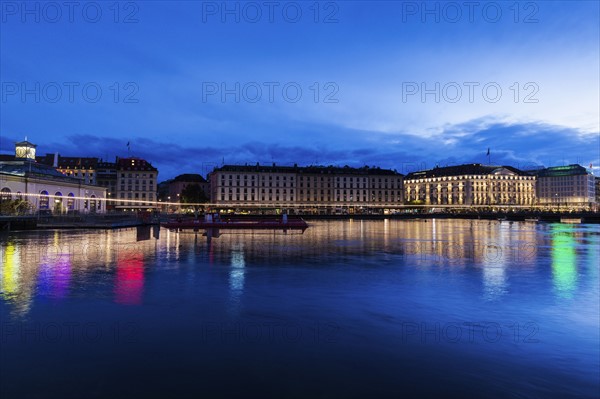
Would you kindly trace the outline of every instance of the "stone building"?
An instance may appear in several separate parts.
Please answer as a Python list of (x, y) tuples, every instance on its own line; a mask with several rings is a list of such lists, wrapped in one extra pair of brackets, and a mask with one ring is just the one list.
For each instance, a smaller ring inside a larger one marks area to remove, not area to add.
[(106, 208), (106, 188), (85, 183), (82, 179), (64, 175), (52, 166), (37, 162), (35, 156), (36, 146), (26, 140), (15, 144), (15, 156), (10, 158), (4, 157), (0, 164), (0, 201), (26, 200), (29, 206), (28, 211), (58, 214), (73, 213), (87, 213), (104, 212)]
[(448, 205), (533, 205), (535, 201), (535, 177), (510, 166), (495, 166), (476, 164), (466, 164), (457, 166), (439, 167), (429, 170), (414, 172), (405, 176), (404, 185), (405, 201), (409, 204)]
[(403, 200), (402, 175), (392, 170), (365, 167), (361, 168), (313, 166), (303, 167), (295, 166), (266, 166), (257, 164), (253, 166), (226, 165), (215, 169), (209, 176), (211, 191), (211, 202), (220, 205), (240, 206), (245, 205), (265, 205), (295, 207), (311, 207), (331, 210), (337, 206), (350, 207), (391, 207), (401, 205)]
[(552, 206), (563, 206), (575, 208), (593, 208), (596, 201), (595, 190), (595, 177), (591, 172), (582, 166), (575, 164), (563, 166), (550, 167), (534, 171), (537, 178), (536, 188), (537, 202), (539, 205)]

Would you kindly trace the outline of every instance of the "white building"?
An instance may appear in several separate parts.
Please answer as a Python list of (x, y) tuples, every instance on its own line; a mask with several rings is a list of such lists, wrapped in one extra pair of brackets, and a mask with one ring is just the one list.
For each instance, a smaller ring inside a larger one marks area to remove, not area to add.
[(33, 212), (42, 211), (52, 212), (54, 214), (77, 213), (89, 213), (104, 212), (106, 208), (106, 189), (102, 187), (86, 184), (80, 179), (69, 177), (61, 173), (51, 166), (36, 162), (35, 157), (36, 146), (28, 141), (16, 143), (15, 158), (0, 162), (0, 201), (26, 200), (29, 204), (29, 211)]
[(407, 203), (433, 205), (533, 205), (535, 200), (535, 177), (510, 166), (493, 166), (477, 164), (466, 164), (457, 166), (443, 167), (438, 167), (428, 170), (410, 173), (404, 179), (405, 199)]
[(402, 175), (394, 171), (377, 168), (363, 168), (311, 166), (306, 167), (290, 166), (265, 166), (257, 164), (253, 166), (226, 165), (216, 169), (210, 174), (211, 200), (214, 204), (239, 207), (252, 206), (295, 207), (309, 208), (316, 212), (330, 212), (337, 207), (344, 207), (351, 210), (372, 207), (392, 209), (403, 204)]

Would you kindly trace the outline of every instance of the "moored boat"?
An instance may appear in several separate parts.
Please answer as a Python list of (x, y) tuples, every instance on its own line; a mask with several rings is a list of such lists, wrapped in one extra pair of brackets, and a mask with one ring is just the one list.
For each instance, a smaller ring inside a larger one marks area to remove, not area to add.
[(582, 219), (580, 218), (561, 218), (560, 221), (561, 223), (574, 224), (578, 224), (582, 223)]
[(234, 220), (222, 220), (218, 218), (214, 219), (211, 217), (203, 220), (177, 220), (161, 223), (161, 226), (170, 229), (191, 229), (195, 230), (206, 229), (237, 230), (301, 230), (302, 232), (310, 226), (301, 218), (294, 219), (285, 217), (280, 219), (256, 219)]

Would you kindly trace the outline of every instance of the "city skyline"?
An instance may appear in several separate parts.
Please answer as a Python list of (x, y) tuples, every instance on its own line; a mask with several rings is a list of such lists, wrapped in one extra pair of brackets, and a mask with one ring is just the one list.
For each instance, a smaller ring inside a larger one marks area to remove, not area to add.
[(59, 12), (36, 3), (26, 10), (17, 2), (2, 9), (2, 107), (0, 152), (11, 153), (14, 142), (26, 137), (40, 146), (40, 154), (59, 152), (66, 156), (91, 156), (111, 160), (116, 156), (136, 156), (151, 161), (161, 172), (161, 181), (185, 172), (207, 173), (207, 165), (256, 163), (356, 166), (373, 165), (405, 172), (450, 164), (487, 163), (487, 148), (491, 150), (491, 164), (517, 166), (579, 164), (599, 168), (598, 75), (598, 3), (516, 3), (486, 2), (472, 9), (462, 3), (382, 2), (366, 8), (358, 2), (284, 3), (272, 10), (261, 3), (182, 2), (176, 8), (148, 2), (115, 3), (118, 7), (93, 2), (100, 12), (96, 18), (91, 7)]

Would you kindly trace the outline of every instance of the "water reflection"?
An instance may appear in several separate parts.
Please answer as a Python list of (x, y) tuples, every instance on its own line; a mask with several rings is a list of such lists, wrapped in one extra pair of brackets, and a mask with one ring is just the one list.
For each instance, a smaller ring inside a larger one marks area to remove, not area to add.
[(553, 293), (561, 298), (571, 297), (577, 292), (578, 272), (585, 271), (594, 279), (598, 277), (598, 227), (594, 226), (553, 225), (472, 220), (417, 220), (356, 221), (314, 222), (303, 235), (253, 232), (238, 234), (224, 234), (207, 242), (203, 236), (191, 233), (164, 231), (159, 239), (139, 241), (139, 233), (134, 229), (115, 231), (10, 233), (1, 245), (0, 298), (17, 313), (27, 313), (36, 296), (58, 299), (67, 297), (80, 288), (95, 283), (99, 272), (110, 275), (111, 295), (118, 304), (143, 304), (145, 279), (159, 268), (178, 269), (187, 265), (227, 267), (231, 303), (239, 306), (245, 288), (248, 268), (258, 266), (300, 265), (304, 267), (326, 268), (336, 264), (345, 267), (362, 267), (365, 260), (375, 260), (379, 267), (388, 265), (399, 268), (414, 268), (425, 271), (441, 269), (460, 274), (471, 269), (477, 272), (483, 300), (497, 300), (506, 296), (510, 289), (511, 276), (524, 270), (542, 280), (551, 273)]
[(19, 251), (13, 243), (7, 243), (6, 247), (2, 248), (3, 269), (2, 270), (2, 281), (0, 285), (2, 289), (2, 297), (7, 300), (13, 299), (19, 291), (19, 273), (20, 269), (19, 258)]
[(574, 226), (563, 224), (553, 224), (551, 228), (552, 244), (552, 268), (554, 284), (559, 296), (563, 298), (571, 298), (576, 287), (577, 280), (576, 251), (576, 244), (573, 230)]
[(239, 311), (240, 303), (240, 298), (243, 293), (244, 288), (245, 272), (244, 245), (242, 244), (236, 244), (232, 246), (231, 257), (231, 268), (229, 274), (230, 300), (231, 306), (231, 311), (236, 314)]
[(511, 254), (505, 249), (510, 247), (510, 228), (506, 228), (501, 224), (499, 231), (496, 237), (497, 242), (486, 242), (486, 246), (488, 255), (483, 257), (483, 276), (484, 298), (488, 300), (495, 300), (500, 298), (506, 291), (507, 278), (506, 273), (507, 262), (509, 262)]
[(132, 258), (121, 256), (117, 263), (116, 269), (115, 292), (115, 300), (117, 303), (131, 305), (138, 305), (142, 303), (142, 293), (144, 285), (144, 265), (143, 261), (140, 257)]
[(69, 285), (71, 278), (71, 256), (67, 253), (63, 253), (55, 260), (49, 259), (40, 265), (40, 269), (38, 279), (38, 294), (41, 296), (45, 296), (56, 299), (61, 299), (66, 297), (68, 293)]

